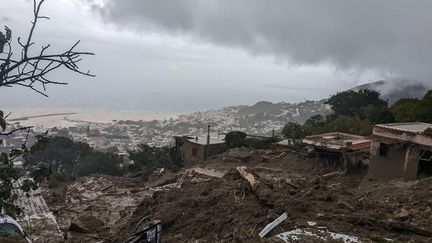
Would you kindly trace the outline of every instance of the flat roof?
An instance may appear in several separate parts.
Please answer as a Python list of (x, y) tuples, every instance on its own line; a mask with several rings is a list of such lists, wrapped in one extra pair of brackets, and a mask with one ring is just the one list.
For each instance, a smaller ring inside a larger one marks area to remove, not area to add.
[(400, 123), (380, 124), (375, 126), (378, 127), (393, 130), (408, 132), (420, 134), (422, 133), (429, 128), (431, 128), (432, 130), (432, 124), (419, 122), (412, 122), (408, 123)]
[[(207, 136), (201, 135), (193, 136), (189, 135), (184, 137), (190, 142), (201, 145), (207, 145)], [(223, 144), (225, 143), (224, 136), (222, 135), (218, 137), (212, 136), (210, 138), (210, 145), (215, 144)]]
[(365, 137), (352, 134), (343, 133), (337, 132), (333, 132), (331, 133), (327, 133), (309, 136), (305, 137), (306, 138), (301, 141), (305, 144), (311, 145), (319, 147), (326, 147), (324, 148), (339, 150), (344, 148), (348, 148), (354, 150), (358, 150), (367, 148), (370, 146), (371, 140)]

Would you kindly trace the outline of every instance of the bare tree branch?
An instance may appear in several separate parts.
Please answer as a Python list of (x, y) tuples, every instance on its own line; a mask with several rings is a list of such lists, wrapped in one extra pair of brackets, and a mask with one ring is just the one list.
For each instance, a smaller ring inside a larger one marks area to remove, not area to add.
[(54, 84), (57, 85), (64, 85), (68, 83), (55, 81), (47, 77), (50, 73), (60, 68), (64, 68), (78, 74), (92, 77), (96, 76), (87, 71), (82, 71), (77, 64), (82, 60), (81, 56), (95, 55), (91, 52), (84, 52), (75, 50), (80, 42), (79, 40), (68, 50), (62, 53), (50, 54), (45, 54), (52, 45), (43, 46), (38, 54), (33, 56), (30, 55), (30, 49), (34, 43), (32, 40), (39, 19), (50, 19), (46, 16), (41, 16), (40, 11), (41, 7), (45, 0), (33, 0), (33, 19), (31, 23), (31, 27), (27, 39), (24, 44), (18, 37), (18, 44), (22, 47), (20, 58), (15, 60), (13, 57), (11, 42), (9, 41), (4, 45), (8, 48), (8, 52), (0, 53), (5, 55), (5, 57), (0, 57), (0, 87), (4, 87), (21, 86), (29, 88), (42, 95), (46, 96), (46, 86)]
[(28, 130), (34, 127), (30, 126), (28, 127), (22, 127), (14, 129), (8, 132), (0, 132), (0, 136), (8, 136), (13, 134), (19, 131), (25, 130), (30, 131)]

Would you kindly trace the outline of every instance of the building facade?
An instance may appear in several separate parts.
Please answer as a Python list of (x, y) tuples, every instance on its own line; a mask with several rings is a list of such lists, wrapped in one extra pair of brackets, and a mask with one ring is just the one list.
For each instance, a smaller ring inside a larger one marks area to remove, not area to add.
[(371, 163), (369, 169), (369, 174), (370, 178), (378, 180), (387, 180), (398, 179), (413, 180), (418, 178), (432, 175), (432, 124), (416, 122), (411, 123), (399, 123), (376, 125), (373, 129), (371, 152)]
[(182, 158), (186, 163), (197, 162), (201, 162), (206, 160), (210, 157), (221, 153), (227, 150), (227, 146), (224, 140), (220, 137), (212, 137), (184, 135), (182, 136), (176, 136), (175, 138), (176, 142), (176, 146), (180, 152)]

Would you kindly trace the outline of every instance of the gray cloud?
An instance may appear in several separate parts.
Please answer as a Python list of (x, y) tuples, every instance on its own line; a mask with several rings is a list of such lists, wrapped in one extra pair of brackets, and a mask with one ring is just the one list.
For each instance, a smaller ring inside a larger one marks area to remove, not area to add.
[(9, 17), (6, 16), (2, 16), (0, 17), (1, 21), (6, 22), (10, 22), (12, 19)]
[(264, 55), (273, 55), (278, 59), (288, 60), (290, 64), (309, 65), (328, 63), (341, 70), (373, 70), (430, 82), (430, 72), (432, 61), (432, 0), (364, 0), (358, 1), (336, 0), (327, 1), (317, 0), (302, 1), (290, 0), (181, 0), (106, 0), (104, 5), (94, 5), (93, 9), (99, 13), (105, 20), (121, 27), (139, 32), (151, 30), (184, 35), (225, 46), (243, 48), (253, 54)]

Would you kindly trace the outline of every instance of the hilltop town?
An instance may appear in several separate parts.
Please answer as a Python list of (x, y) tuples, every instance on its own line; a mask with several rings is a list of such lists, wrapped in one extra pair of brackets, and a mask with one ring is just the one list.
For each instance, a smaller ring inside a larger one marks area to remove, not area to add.
[[(60, 116), (60, 119), (65, 119), (72, 125), (68, 127), (47, 129), (42, 127), (37, 127), (32, 130), (32, 135), (48, 131), (48, 134), (52, 136), (63, 136), (68, 137), (74, 140), (87, 143), (94, 148), (103, 151), (113, 151), (119, 153), (125, 153), (129, 150), (136, 148), (139, 144), (143, 143), (152, 146), (166, 146), (173, 145), (173, 136), (183, 134), (206, 134), (207, 125), (211, 125), (212, 132), (215, 133), (225, 134), (230, 131), (242, 131), (250, 134), (264, 136), (270, 136), (274, 130), (279, 134), (284, 125), (288, 122), (304, 123), (310, 117), (314, 115), (324, 115), (330, 113), (330, 108), (322, 101), (307, 101), (293, 104), (283, 102), (274, 104), (270, 102), (260, 102), (251, 106), (244, 105), (228, 107), (217, 110), (211, 110), (182, 115), (173, 118), (162, 120), (145, 121), (123, 120), (115, 120), (110, 123), (101, 123), (68, 119), (67, 116)], [(16, 133), (17, 138), (11, 137), (5, 140), (2, 147), (19, 147), (25, 134)], [(19, 127), (19, 122), (15, 124)]]

